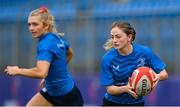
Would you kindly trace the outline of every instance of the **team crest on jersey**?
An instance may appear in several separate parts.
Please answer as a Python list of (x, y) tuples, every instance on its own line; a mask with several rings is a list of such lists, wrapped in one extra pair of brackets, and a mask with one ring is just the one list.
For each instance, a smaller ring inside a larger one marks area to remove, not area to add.
[(58, 49), (59, 48), (63, 48), (64, 47), (64, 43), (61, 39), (60, 41), (61, 42), (57, 44)]
[(146, 65), (145, 64), (145, 58), (142, 57), (137, 60), (137, 65), (138, 67)]

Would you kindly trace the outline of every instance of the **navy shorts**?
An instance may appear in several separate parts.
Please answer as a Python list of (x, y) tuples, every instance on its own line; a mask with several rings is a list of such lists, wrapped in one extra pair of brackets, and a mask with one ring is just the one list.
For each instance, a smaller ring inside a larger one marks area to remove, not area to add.
[(104, 97), (103, 100), (103, 102), (102, 106), (138, 106), (136, 107), (140, 106), (144, 106), (144, 102), (135, 104), (119, 104), (112, 102), (108, 100)]
[(40, 93), (42, 96), (52, 104), (55, 106), (83, 106), (83, 99), (81, 93), (77, 87), (75, 85), (74, 88), (68, 93), (64, 95), (60, 96), (50, 96), (47, 91), (45, 91), (41, 90)]

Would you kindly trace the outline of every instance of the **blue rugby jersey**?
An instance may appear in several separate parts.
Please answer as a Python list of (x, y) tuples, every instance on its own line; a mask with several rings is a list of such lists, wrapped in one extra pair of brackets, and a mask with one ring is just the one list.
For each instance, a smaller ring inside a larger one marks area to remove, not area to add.
[[(165, 69), (166, 65), (166, 64), (159, 59), (150, 48), (141, 45), (135, 44), (133, 44), (133, 51), (129, 55), (125, 56), (120, 55), (117, 50), (113, 48), (110, 50), (103, 56), (101, 64), (100, 81), (101, 85), (106, 86), (116, 85), (120, 86), (125, 85), (128, 83), (128, 78), (131, 77), (132, 74), (135, 69), (141, 66), (145, 66), (150, 67), (157, 73), (158, 73), (164, 69)], [(133, 98), (132, 96), (127, 93), (124, 93), (120, 95), (111, 95), (107, 93), (105, 93), (105, 98), (112, 102), (120, 104), (132, 104), (141, 103), (145, 100), (144, 99), (143, 97), (138, 97), (138, 99)]]
[(57, 34), (50, 33), (48, 33), (40, 37), (38, 46), (37, 51), (37, 60), (40, 61), (45, 60), (43, 61), (48, 61), (50, 64), (50, 66), (48, 74), (46, 78), (45, 79), (45, 87), (48, 93), (52, 96), (58, 96), (66, 94), (71, 91), (74, 86), (74, 83), (71, 76), (70, 77), (69, 71), (67, 67), (66, 54), (67, 49), (69, 48), (69, 44), (61, 37), (56, 35)]

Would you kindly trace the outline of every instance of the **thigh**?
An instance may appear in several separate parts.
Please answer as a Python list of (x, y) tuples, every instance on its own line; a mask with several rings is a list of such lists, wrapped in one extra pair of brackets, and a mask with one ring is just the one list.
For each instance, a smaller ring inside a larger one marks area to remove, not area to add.
[(28, 102), (26, 106), (52, 106), (52, 104), (48, 101), (39, 93), (37, 93), (37, 94), (33, 96), (29, 102)]

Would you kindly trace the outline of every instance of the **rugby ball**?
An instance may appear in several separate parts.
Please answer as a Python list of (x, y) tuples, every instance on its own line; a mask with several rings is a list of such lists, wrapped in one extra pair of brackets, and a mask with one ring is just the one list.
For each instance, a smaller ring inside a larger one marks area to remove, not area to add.
[(152, 69), (148, 67), (142, 66), (144, 67), (140, 67), (135, 70), (132, 74), (130, 78), (130, 86), (134, 88), (134, 92), (139, 96), (143, 96), (147, 95), (152, 91), (153, 85), (154, 84), (153, 80), (155, 77), (155, 75), (153, 69)]

